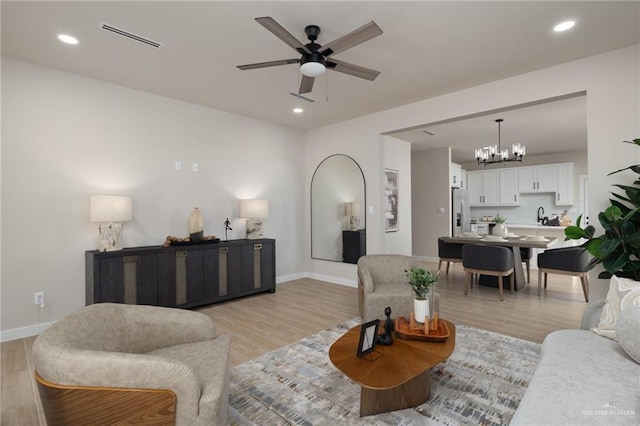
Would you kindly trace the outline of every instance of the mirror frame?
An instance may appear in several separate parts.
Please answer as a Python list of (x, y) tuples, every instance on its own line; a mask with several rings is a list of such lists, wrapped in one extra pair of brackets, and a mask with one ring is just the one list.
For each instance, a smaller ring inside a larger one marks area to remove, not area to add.
[(313, 243), (314, 232), (313, 231), (314, 228), (313, 223), (314, 219), (313, 198), (313, 188), (317, 173), (321, 166), (331, 159), (337, 157), (343, 157), (352, 161), (358, 169), (359, 172), (362, 179), (363, 200), (361, 229), (366, 229), (366, 180), (362, 169), (357, 161), (349, 155), (343, 154), (332, 154), (323, 159), (316, 168), (313, 174), (310, 185), (310, 250), (311, 258), (315, 260), (321, 260), (340, 263), (345, 263), (342, 261), (317, 257), (314, 256)]

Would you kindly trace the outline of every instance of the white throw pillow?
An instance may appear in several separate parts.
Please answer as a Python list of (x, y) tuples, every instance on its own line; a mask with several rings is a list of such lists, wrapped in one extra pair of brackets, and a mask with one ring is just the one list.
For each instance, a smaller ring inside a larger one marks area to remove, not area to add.
[(611, 276), (610, 286), (602, 312), (598, 326), (590, 329), (596, 333), (614, 340), (618, 340), (615, 332), (617, 319), (622, 311), (633, 306), (640, 305), (640, 282), (625, 278), (620, 278), (615, 276)]

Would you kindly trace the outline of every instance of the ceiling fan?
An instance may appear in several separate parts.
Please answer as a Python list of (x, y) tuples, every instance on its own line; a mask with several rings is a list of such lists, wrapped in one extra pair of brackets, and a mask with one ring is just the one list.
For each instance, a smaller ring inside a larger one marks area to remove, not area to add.
[(246, 70), (299, 63), (302, 76), (299, 90), (300, 94), (312, 92), (315, 77), (324, 73), (327, 68), (346, 74), (373, 81), (381, 72), (342, 61), (333, 58), (332, 55), (341, 52), (382, 34), (383, 32), (376, 23), (372, 21), (345, 35), (323, 46), (316, 43), (320, 30), (317, 25), (309, 25), (305, 27), (305, 33), (310, 42), (304, 45), (271, 17), (254, 18), (260, 24), (303, 56), (299, 58), (287, 59), (236, 66), (242, 70)]

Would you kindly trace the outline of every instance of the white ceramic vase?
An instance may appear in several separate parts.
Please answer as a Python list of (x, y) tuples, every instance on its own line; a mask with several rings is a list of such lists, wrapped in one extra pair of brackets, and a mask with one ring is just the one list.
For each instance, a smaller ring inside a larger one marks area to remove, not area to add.
[(414, 316), (415, 320), (423, 324), (426, 316), (430, 316), (429, 303), (429, 299), (427, 296), (426, 300), (420, 300), (414, 299)]
[(492, 235), (504, 238), (508, 235), (508, 231), (506, 225), (503, 223), (498, 223), (493, 227), (492, 234)]

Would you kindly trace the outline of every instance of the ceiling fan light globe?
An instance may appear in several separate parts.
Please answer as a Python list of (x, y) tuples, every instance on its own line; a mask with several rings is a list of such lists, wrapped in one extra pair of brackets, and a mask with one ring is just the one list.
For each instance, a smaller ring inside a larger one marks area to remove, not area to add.
[(325, 73), (326, 69), (324, 65), (320, 63), (316, 62), (306, 62), (300, 66), (300, 70), (303, 75), (310, 77), (316, 77), (321, 75)]

